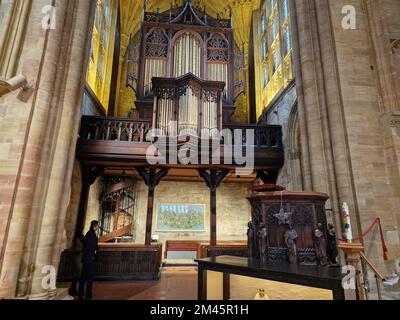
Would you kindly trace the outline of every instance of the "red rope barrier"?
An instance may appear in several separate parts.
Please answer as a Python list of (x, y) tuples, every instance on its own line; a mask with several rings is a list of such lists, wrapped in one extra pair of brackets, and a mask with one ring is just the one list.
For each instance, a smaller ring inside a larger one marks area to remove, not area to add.
[[(352, 240), (357, 241), (359, 241), (363, 239), (372, 231), (374, 227), (378, 224), (379, 229), (380, 233), (381, 241), (383, 252), (383, 257), (386, 262), (388, 259), (388, 254), (387, 256), (388, 251), (384, 238), (383, 231), (381, 223), (380, 218), (376, 218), (369, 228), (362, 234)], [(338, 238), (338, 240), (346, 242), (348, 240), (346, 239)]]

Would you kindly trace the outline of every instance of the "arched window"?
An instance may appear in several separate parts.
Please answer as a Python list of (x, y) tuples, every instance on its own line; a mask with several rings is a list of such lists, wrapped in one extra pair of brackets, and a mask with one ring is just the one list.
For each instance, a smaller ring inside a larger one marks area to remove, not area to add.
[(173, 73), (174, 77), (180, 77), (188, 73), (191, 73), (200, 78), (202, 77), (201, 73), (202, 57), (202, 46), (201, 42), (198, 37), (194, 33), (190, 32), (184, 32), (183, 34), (179, 35), (174, 43), (174, 54)]
[(145, 65), (145, 70), (144, 91), (145, 95), (150, 94), (152, 90), (152, 77), (165, 77), (167, 74), (167, 57), (168, 53), (169, 39), (165, 31), (161, 29), (152, 29), (147, 35), (145, 41), (145, 56), (146, 60)]

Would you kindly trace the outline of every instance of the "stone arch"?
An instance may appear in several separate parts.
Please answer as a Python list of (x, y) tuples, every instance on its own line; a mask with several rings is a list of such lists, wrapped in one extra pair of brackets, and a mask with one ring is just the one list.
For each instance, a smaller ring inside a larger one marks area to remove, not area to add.
[(301, 136), (299, 124), (298, 105), (296, 100), (293, 106), (289, 115), (287, 126), (286, 139), (285, 154), (287, 170), (288, 175), (290, 178), (290, 184), (287, 189), (295, 191), (300, 191), (304, 189), (303, 184), (303, 180), (301, 167)]

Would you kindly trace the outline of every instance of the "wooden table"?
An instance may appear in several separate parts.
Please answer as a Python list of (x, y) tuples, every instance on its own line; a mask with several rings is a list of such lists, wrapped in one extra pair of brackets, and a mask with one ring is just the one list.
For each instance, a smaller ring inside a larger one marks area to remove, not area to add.
[(311, 266), (278, 262), (263, 262), (254, 259), (229, 256), (219, 256), (198, 260), (198, 290), (198, 300), (207, 300), (207, 271), (223, 272), (223, 300), (230, 300), (230, 274), (257, 278), (274, 281), (324, 289), (333, 291), (333, 300), (345, 300), (345, 293), (342, 284), (342, 280), (345, 275), (341, 274), (341, 268), (333, 268), (317, 266)]

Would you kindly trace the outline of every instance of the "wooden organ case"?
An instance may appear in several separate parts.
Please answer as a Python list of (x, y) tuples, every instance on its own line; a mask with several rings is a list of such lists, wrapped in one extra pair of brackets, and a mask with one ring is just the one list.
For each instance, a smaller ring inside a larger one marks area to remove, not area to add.
[[(204, 10), (195, 7), (190, 1), (186, 1), (183, 7), (173, 8), (165, 12), (147, 12), (145, 5), (140, 32), (131, 38), (127, 54), (127, 85), (134, 90), (136, 97), (136, 106), (142, 120), (156, 120), (163, 128), (158, 128), (165, 130), (166, 123), (160, 123), (161, 119), (175, 120), (179, 122), (181, 127), (192, 129), (209, 128), (219, 128), (223, 124), (228, 124), (233, 113), (236, 99), (245, 91), (246, 76), (244, 59), (244, 55), (235, 44), (232, 26), (232, 18), (228, 19), (213, 18)], [(174, 99), (164, 99), (165, 105), (157, 106), (158, 110), (163, 109), (158, 119), (154, 119), (154, 79), (157, 84), (157, 95), (160, 99), (160, 92), (166, 92), (172, 87), (167, 85), (167, 89), (163, 89), (164, 84), (172, 83), (177, 88), (181, 82), (187, 82), (177, 95), (187, 97), (178, 100), (179, 108), (174, 104)], [(219, 92), (205, 98), (204, 92)], [(199, 94), (203, 101), (199, 101)], [(189, 109), (185, 110), (185, 104)]]

